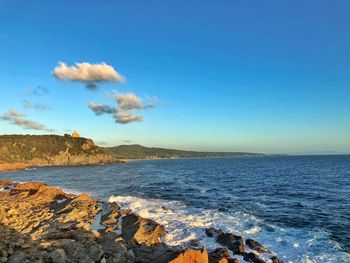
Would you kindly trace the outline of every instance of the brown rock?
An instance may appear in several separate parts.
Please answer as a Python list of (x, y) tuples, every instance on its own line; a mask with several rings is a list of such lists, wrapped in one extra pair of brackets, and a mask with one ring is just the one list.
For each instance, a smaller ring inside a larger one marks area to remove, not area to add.
[(7, 187), (16, 185), (19, 184), (6, 179), (2, 179), (4, 180), (0, 180), (0, 186)]
[(53, 187), (47, 186), (43, 186), (41, 187), (40, 187), (33, 197), (34, 198), (36, 198), (44, 200), (47, 202), (51, 202), (57, 199), (65, 198), (66, 196), (66, 194), (60, 189)]
[(163, 263), (168, 262), (174, 259), (180, 254), (185, 251), (181, 248), (177, 247), (170, 247), (165, 245), (161, 243), (161, 244), (155, 246), (135, 245), (131, 248), (135, 256), (137, 262), (152, 263)]
[(126, 242), (134, 241), (138, 244), (142, 244), (150, 246), (160, 244), (160, 238), (165, 234), (165, 230), (163, 226), (152, 220), (143, 218), (134, 214), (130, 214), (122, 218), (122, 236)]
[(223, 233), (225, 234), (220, 234), (217, 238), (217, 242), (225, 246), (235, 254), (241, 254), (245, 252), (244, 244), (243, 239), (241, 236), (237, 236), (231, 233)]
[(51, 252), (50, 251), (50, 256), (52, 260), (53, 263), (64, 263), (68, 262), (68, 259), (64, 250), (62, 249), (57, 249), (55, 250)]
[(232, 258), (229, 252), (226, 248), (218, 248), (213, 251), (211, 251), (208, 255), (209, 259), (209, 263), (227, 263), (228, 261), (228, 259), (232, 259)]
[(119, 210), (113, 210), (108, 213), (104, 215), (102, 215), (101, 220), (101, 225), (107, 226), (111, 226), (115, 224), (117, 224), (118, 219), (121, 217), (121, 214)]
[(245, 244), (253, 250), (258, 251), (256, 252), (270, 254), (272, 253), (268, 250), (261, 244), (253, 239), (247, 239), (245, 242)]
[(93, 202), (96, 200), (92, 198), (88, 195), (83, 193), (83, 194), (78, 195), (74, 200), (77, 201), (84, 201)]
[(33, 194), (37, 192), (42, 186), (47, 186), (47, 184), (39, 182), (26, 182), (28, 183), (19, 184), (12, 190), (17, 191), (28, 191), (32, 193)]
[(216, 229), (212, 227), (208, 227), (210, 228), (206, 228), (205, 232), (208, 237), (213, 237), (217, 238), (220, 235), (225, 233), (220, 229)]
[(283, 261), (276, 256), (272, 256), (271, 259), (272, 263), (283, 263)]
[(174, 259), (168, 262), (171, 263), (208, 263), (208, 254), (206, 250), (205, 249), (201, 250), (189, 249), (180, 254)]
[(250, 253), (244, 253), (243, 255), (243, 259), (246, 261), (254, 263), (267, 263), (264, 260), (254, 253), (252, 252), (248, 252)]

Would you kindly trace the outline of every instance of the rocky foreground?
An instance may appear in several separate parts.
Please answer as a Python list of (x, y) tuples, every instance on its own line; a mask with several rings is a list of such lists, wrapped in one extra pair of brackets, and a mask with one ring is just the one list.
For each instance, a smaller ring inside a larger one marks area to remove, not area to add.
[[(193, 240), (192, 247), (188, 248), (167, 246), (161, 242), (161, 238), (165, 235), (166, 231), (163, 226), (154, 221), (141, 217), (129, 210), (122, 210), (117, 203), (107, 203), (92, 198), (85, 194), (77, 195), (68, 194), (59, 189), (40, 182), (17, 183), (6, 180), (0, 180), (0, 262), (18, 263), (27, 262), (49, 262), (56, 263), (73, 262), (130, 263), (134, 262), (157, 263), (235, 263), (239, 262), (235, 255), (241, 256), (245, 261), (257, 263), (271, 262), (276, 263), (283, 262), (255, 240), (248, 239), (244, 242), (243, 238), (230, 233), (225, 233), (219, 229), (209, 228), (205, 230), (208, 236), (216, 239), (219, 248), (208, 252), (198, 241)], [(265, 261), (258, 254), (269, 254), (270, 261)]]

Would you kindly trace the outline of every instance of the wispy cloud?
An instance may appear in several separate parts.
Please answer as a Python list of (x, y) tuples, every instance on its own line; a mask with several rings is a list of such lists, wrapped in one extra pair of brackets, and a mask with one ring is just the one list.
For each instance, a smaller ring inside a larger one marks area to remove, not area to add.
[(49, 94), (49, 90), (46, 88), (42, 86), (38, 86), (34, 88), (30, 87), (26, 89), (26, 92), (30, 94), (31, 95), (37, 96), (41, 96)]
[(126, 79), (121, 75), (111, 66), (103, 62), (99, 64), (93, 64), (85, 62), (81, 63), (76, 63), (72, 66), (69, 66), (63, 62), (59, 62), (58, 66), (53, 69), (53, 74), (58, 80), (80, 82), (85, 83), (87, 89), (94, 90), (98, 88), (98, 83), (107, 82), (115, 82), (124, 83)]
[(98, 104), (91, 102), (87, 106), (97, 115), (110, 114), (114, 119), (116, 123), (125, 124), (133, 122), (139, 122), (143, 121), (143, 117), (140, 115), (143, 110), (151, 108), (155, 108), (156, 104), (145, 103), (143, 99), (137, 96), (133, 93), (127, 93), (123, 94), (123, 93), (116, 92), (114, 97), (118, 106), (114, 107), (103, 104)]
[(54, 129), (50, 129), (48, 128), (44, 125), (37, 122), (26, 119), (24, 114), (12, 109), (9, 109), (8, 111), (3, 114), (0, 115), (0, 120), (5, 121), (13, 125), (21, 126), (25, 129), (35, 130), (39, 130), (49, 132), (54, 132)]
[(143, 121), (143, 117), (141, 116), (133, 116), (132, 112), (129, 110), (127, 111), (119, 111), (112, 117), (116, 120), (114, 121), (121, 124), (125, 124), (133, 122), (139, 122)]
[(26, 100), (21, 101), (23, 102), (23, 107), (26, 109), (33, 109), (35, 110), (46, 111), (51, 109), (51, 107), (45, 104), (37, 103), (32, 103), (27, 100)]
[(108, 114), (113, 114), (117, 113), (117, 109), (113, 107), (107, 105), (101, 104), (97, 104), (90, 102), (89, 101), (88, 106), (95, 114), (99, 116), (99, 115)]

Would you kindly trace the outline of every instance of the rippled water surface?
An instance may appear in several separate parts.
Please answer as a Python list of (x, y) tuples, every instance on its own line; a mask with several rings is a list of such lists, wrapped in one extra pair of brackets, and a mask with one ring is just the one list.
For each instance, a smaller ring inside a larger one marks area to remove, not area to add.
[(296, 156), (294, 157), (268, 157), (193, 159), (138, 161), (122, 164), (90, 167), (46, 168), (25, 171), (0, 173), (0, 177), (19, 181), (38, 180), (75, 192), (87, 192), (98, 198), (115, 200), (129, 206), (142, 215), (161, 221), (170, 230), (166, 238), (168, 243), (185, 245), (192, 238), (200, 239), (209, 246), (211, 241), (203, 235), (203, 229), (208, 226), (220, 227), (227, 231), (234, 231), (242, 234), (246, 237), (256, 238), (282, 257), (287, 262), (350, 262), (350, 156)]

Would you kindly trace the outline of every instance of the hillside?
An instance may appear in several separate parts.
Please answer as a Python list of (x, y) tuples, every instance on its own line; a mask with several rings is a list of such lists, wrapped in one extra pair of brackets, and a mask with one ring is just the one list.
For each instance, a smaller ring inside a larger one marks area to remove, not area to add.
[(221, 157), (244, 156), (259, 156), (263, 154), (252, 153), (238, 152), (205, 152), (189, 151), (169, 149), (160, 148), (152, 147), (145, 147), (141, 145), (119, 145), (121, 146), (103, 148), (108, 152), (115, 158), (122, 159), (150, 159), (173, 158), (210, 157)]
[(0, 170), (4, 170), (22, 168), (34, 166), (54, 166), (77, 165), (82, 165), (108, 163), (116, 161), (111, 155), (101, 148), (95, 145), (91, 139), (81, 138), (74, 138), (68, 135), (63, 136), (53, 135), (2, 135), (0, 138)]

